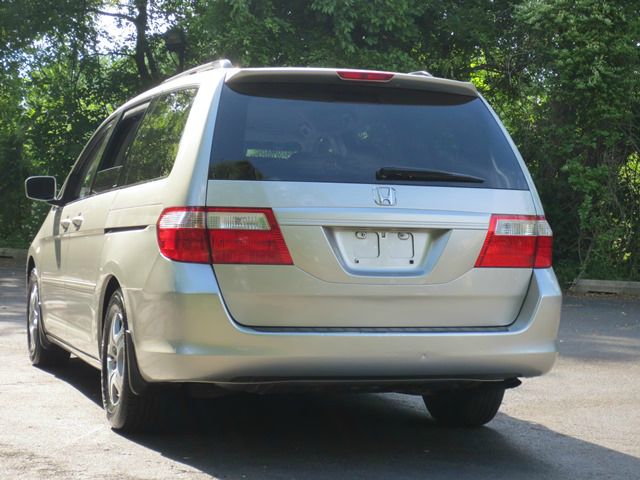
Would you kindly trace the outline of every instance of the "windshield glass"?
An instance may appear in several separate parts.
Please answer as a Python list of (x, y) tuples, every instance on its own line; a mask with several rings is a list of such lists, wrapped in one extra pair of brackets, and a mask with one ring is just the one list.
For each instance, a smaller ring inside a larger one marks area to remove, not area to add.
[[(231, 87), (224, 85), (214, 135), (210, 179), (238, 180), (445, 185), (473, 188), (529, 189), (513, 152), (494, 118), (479, 98), (418, 90), (336, 84), (254, 83)], [(443, 179), (419, 179), (399, 176), (380, 178), (375, 174), (383, 169), (426, 169), (482, 178), (483, 182), (468, 182)]]

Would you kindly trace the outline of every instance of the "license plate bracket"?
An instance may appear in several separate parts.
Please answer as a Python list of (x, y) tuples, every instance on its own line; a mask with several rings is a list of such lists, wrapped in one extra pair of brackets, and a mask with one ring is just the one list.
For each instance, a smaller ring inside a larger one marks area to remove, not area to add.
[(359, 229), (339, 228), (333, 228), (332, 233), (334, 248), (339, 254), (344, 265), (355, 273), (410, 271), (417, 268), (428, 243), (428, 233), (398, 229), (388, 230), (363, 228)]

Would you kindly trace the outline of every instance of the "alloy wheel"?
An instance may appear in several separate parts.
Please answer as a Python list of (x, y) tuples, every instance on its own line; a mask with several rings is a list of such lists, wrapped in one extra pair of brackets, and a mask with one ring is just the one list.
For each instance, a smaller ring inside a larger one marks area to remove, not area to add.
[(122, 312), (116, 308), (111, 311), (112, 318), (111, 319), (106, 351), (107, 355), (106, 361), (107, 379), (107, 397), (111, 408), (117, 407), (121, 399), (123, 392), (125, 369), (125, 348), (124, 321)]
[(29, 297), (28, 322), (28, 346), (30, 355), (33, 356), (35, 352), (37, 339), (39, 334), (40, 312), (40, 303), (37, 283), (33, 283)]

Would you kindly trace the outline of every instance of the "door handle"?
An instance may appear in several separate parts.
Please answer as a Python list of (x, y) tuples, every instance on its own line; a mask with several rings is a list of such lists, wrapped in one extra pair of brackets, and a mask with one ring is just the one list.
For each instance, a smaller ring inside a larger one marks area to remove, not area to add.
[(61, 227), (66, 231), (69, 227), (71, 223), (71, 219), (67, 218), (60, 221), (60, 223)]
[(72, 218), (71, 221), (76, 228), (78, 228), (82, 225), (83, 221), (83, 217), (80, 215), (77, 216)]

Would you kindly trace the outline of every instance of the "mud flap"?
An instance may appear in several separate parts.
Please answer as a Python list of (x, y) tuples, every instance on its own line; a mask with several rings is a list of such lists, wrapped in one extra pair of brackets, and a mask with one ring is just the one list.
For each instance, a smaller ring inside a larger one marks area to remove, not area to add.
[(149, 383), (144, 380), (139, 370), (133, 342), (130, 331), (126, 329), (125, 334), (125, 340), (128, 374), (128, 379), (130, 388), (134, 394), (139, 396), (145, 393), (149, 387)]

